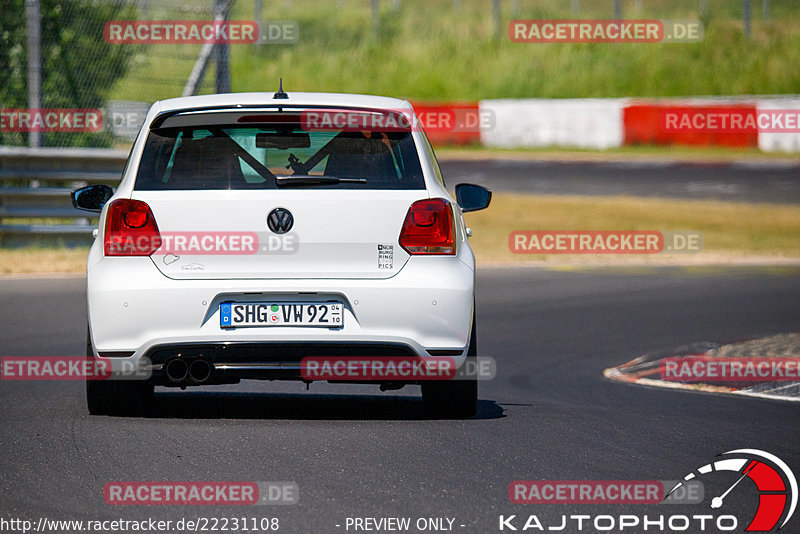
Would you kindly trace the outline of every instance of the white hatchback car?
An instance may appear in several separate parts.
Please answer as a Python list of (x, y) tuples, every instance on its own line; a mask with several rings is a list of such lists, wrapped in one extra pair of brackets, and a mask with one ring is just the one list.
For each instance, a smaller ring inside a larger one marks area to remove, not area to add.
[[(456, 186), (456, 202), (447, 191), (431, 146), (406, 101), (374, 96), (284, 92), (222, 94), (166, 100), (153, 104), (131, 151), (116, 192), (101, 184), (73, 191), (72, 200), (76, 208), (100, 212), (98, 233), (89, 253), (87, 265), (88, 323), (87, 354), (121, 372), (146, 371), (144, 379), (87, 380), (87, 404), (91, 414), (139, 412), (150, 403), (154, 387), (237, 383), (242, 379), (314, 380), (303, 372), (303, 362), (331, 358), (409, 358), (426, 363), (448, 357), (459, 370), (477, 354), (474, 297), (475, 263), (462, 213), (488, 207), (492, 192), (470, 183)], [(340, 381), (379, 383), (384, 390), (420, 383), (425, 407), (438, 416), (472, 416), (477, 408), (477, 380), (469, 374), (458, 379), (424, 380), (355, 375)]]

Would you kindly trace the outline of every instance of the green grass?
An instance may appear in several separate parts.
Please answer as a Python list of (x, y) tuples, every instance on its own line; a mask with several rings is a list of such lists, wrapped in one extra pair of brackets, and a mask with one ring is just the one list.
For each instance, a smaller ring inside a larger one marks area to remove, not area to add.
[[(462, 9), (455, 14), (452, 0), (402, 0), (400, 10), (394, 11), (389, 0), (381, 0), (380, 36), (373, 35), (369, 3), (365, 0), (345, 0), (341, 9), (336, 0), (264, 1), (263, 19), (298, 21), (301, 40), (293, 45), (231, 45), (233, 91), (273, 91), (282, 75), (288, 91), (328, 91), (378, 94), (408, 98), (469, 100), (491, 98), (554, 97), (658, 97), (688, 95), (773, 94), (800, 93), (800, 6), (793, 0), (772, 0), (770, 21), (761, 20), (761, 2), (752, 2), (752, 36), (744, 37), (740, 0), (708, 0), (704, 42), (687, 44), (512, 44), (504, 32), (512, 18), (572, 18), (569, 0), (520, 0), (521, 12), (513, 17), (509, 1), (502, 0), (503, 35), (495, 40), (489, 0), (461, 1)], [(144, 46), (131, 71), (112, 91), (109, 98), (147, 101), (179, 95), (193, 64), (191, 49), (179, 45)], [(622, 2), (625, 18), (698, 19), (698, 0), (646, 0), (637, 14), (633, 0)], [(612, 18), (612, 1), (583, 0), (579, 18)], [(253, 3), (241, 0), (235, 4), (231, 19), (252, 19)], [(170, 73), (174, 83), (147, 83), (142, 76), (153, 72)], [(210, 91), (213, 66), (208, 70), (204, 92)]]
[[(492, 204), (487, 210), (466, 214), (466, 223), (475, 232), (470, 242), (480, 262), (525, 262), (530, 260), (579, 263), (602, 261), (623, 263), (629, 261), (723, 263), (738, 259), (759, 258), (768, 262), (777, 258), (800, 258), (800, 206), (711, 201), (702, 201), (630, 197), (597, 197), (558, 195), (530, 195), (499, 193), (493, 196)], [(508, 234), (518, 230), (644, 230), (667, 231), (688, 230), (702, 232), (703, 248), (701, 252), (689, 254), (627, 255), (535, 255), (510, 253), (508, 246)]]
[(0, 249), (0, 275), (17, 274), (56, 273), (85, 273), (88, 250), (88, 247), (71, 248), (61, 247), (31, 247), (19, 249)]

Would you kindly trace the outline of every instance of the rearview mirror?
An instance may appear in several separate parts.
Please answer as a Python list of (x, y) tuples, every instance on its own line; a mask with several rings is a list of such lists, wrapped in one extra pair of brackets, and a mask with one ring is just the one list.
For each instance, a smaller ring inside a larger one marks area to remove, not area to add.
[(455, 189), (457, 201), (463, 212), (468, 212), (482, 210), (489, 206), (492, 196), (492, 191), (478, 185), (464, 183), (456, 185)]
[(105, 204), (113, 195), (114, 191), (109, 185), (99, 184), (84, 187), (76, 190), (71, 193), (71, 198), (73, 206), (77, 209), (87, 211), (100, 212)]
[(259, 133), (256, 137), (256, 146), (259, 148), (272, 148), (282, 150), (293, 148), (305, 148), (310, 147), (311, 143), (309, 134), (305, 132), (280, 132), (278, 133)]

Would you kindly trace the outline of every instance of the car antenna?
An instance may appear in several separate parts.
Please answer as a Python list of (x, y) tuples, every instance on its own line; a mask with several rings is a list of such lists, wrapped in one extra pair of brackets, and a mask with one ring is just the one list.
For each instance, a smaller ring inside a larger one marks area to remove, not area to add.
[(280, 79), (279, 88), (278, 92), (274, 93), (273, 99), (288, 99), (289, 97), (287, 93), (283, 91), (282, 84), (282, 76)]

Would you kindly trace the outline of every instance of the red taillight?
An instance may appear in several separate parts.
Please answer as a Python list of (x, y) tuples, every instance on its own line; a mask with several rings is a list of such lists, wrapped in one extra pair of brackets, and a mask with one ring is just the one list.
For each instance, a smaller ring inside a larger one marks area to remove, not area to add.
[(161, 246), (161, 236), (154, 217), (150, 208), (145, 202), (129, 199), (117, 199), (109, 206), (104, 233), (104, 252), (106, 256), (149, 256)]
[(453, 212), (449, 202), (441, 198), (436, 198), (417, 201), (412, 204), (406, 216), (399, 239), (399, 245), (412, 255), (427, 254), (451, 255), (455, 254), (455, 240), (454, 233)]

